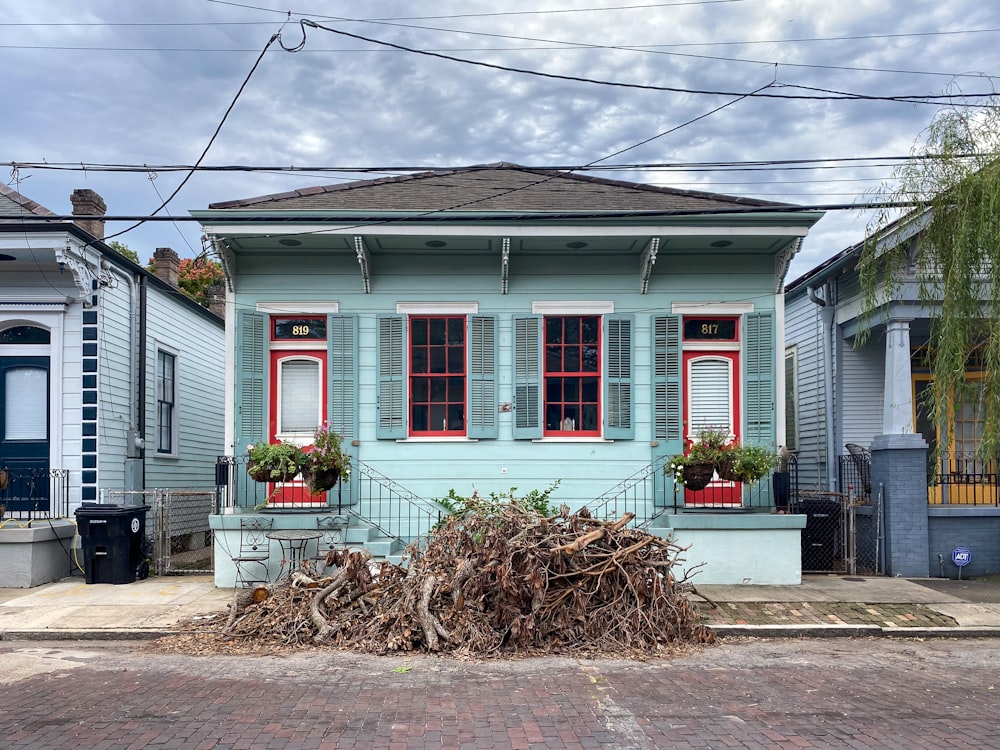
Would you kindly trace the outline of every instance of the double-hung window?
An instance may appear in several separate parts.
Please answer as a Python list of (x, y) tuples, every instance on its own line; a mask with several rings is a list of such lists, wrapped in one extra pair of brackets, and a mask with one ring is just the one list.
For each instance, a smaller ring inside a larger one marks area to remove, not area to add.
[(415, 436), (426, 435), (466, 435), (466, 316), (429, 317), (411, 316), (409, 320), (409, 394), (410, 434)]
[(515, 439), (576, 438), (633, 439), (635, 430), (633, 408), (633, 345), (634, 316), (627, 314), (616, 314), (609, 303), (554, 303), (535, 303), (536, 314), (515, 316), (513, 322), (513, 374), (514, 416), (513, 433)]
[(556, 435), (567, 432), (593, 436), (600, 435), (600, 419), (601, 361), (600, 357), (601, 335), (600, 316), (548, 316), (544, 318), (544, 341), (545, 361), (544, 384), (544, 435)]
[(379, 315), (377, 357), (378, 377), (376, 434), (379, 439), (448, 438), (488, 439), (498, 437), (498, 417), (496, 364), (497, 358), (497, 320), (495, 316), (476, 314), (474, 305), (462, 303), (435, 305), (424, 303), (400, 303), (397, 314)]
[(170, 454), (176, 452), (176, 356), (160, 349), (157, 353), (157, 379), (156, 383), (157, 401), (157, 453)]

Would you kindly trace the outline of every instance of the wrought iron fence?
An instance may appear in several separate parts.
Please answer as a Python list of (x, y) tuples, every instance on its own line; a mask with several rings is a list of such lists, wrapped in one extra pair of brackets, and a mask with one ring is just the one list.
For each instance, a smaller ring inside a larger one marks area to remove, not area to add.
[(969, 454), (952, 454), (940, 459), (935, 473), (929, 470), (928, 499), (931, 504), (986, 506), (1000, 506), (1000, 467), (996, 459), (984, 460)]
[(69, 486), (70, 472), (66, 469), (34, 469), (0, 468), (0, 520), (6, 517), (24, 520), (67, 517), (69, 513)]

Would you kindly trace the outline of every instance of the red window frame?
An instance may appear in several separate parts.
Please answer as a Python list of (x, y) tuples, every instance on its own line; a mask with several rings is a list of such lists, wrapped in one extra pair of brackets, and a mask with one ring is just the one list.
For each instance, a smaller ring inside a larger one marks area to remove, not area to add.
[(598, 315), (551, 315), (543, 318), (544, 393), (544, 436), (577, 437), (601, 436), (602, 394), (602, 317)]
[(427, 316), (409, 316), (408, 321), (408, 351), (409, 435), (414, 436), (465, 436), (467, 427), (467, 374), (466, 369), (468, 329), (466, 316), (431, 315)]

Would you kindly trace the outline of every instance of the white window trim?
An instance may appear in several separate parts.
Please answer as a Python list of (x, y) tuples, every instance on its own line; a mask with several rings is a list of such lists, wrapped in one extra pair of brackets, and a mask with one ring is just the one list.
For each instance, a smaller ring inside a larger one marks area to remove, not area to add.
[(615, 312), (613, 301), (532, 301), (532, 313), (544, 315), (598, 315), (611, 314)]
[(672, 314), (689, 315), (738, 315), (754, 312), (754, 303), (730, 303), (708, 302), (703, 303), (691, 302), (684, 303), (673, 303), (671, 309)]
[[(317, 371), (318, 384), (316, 392), (322, 395), (325, 375), (322, 358), (312, 356), (292, 355), (280, 357), (275, 361), (276, 379), (275, 401), (276, 399), (275, 422), (276, 429), (281, 427), (282, 407), (282, 390), (283, 362), (303, 360), (316, 362), (318, 366)], [(275, 439), (285, 442), (292, 443), (301, 447), (309, 444), (313, 441), (315, 432), (304, 433), (298, 432), (283, 433), (278, 430), (275, 435)], [(322, 425), (325, 418), (323, 411), (322, 397), (317, 403), (317, 425)]]
[[(691, 390), (692, 384), (691, 371), (693, 366), (698, 362), (710, 360), (725, 362), (727, 368), (729, 385), (727, 396), (730, 425), (726, 426), (732, 435), (737, 427), (734, 408), (734, 397), (735, 374), (733, 361), (727, 357), (720, 357), (707, 355), (693, 357), (688, 360), (684, 373), (685, 379), (686, 400), (689, 412), (692, 406), (693, 396)], [(684, 437), (691, 440), (695, 439), (696, 435), (689, 432)]]
[[(793, 344), (786, 347), (783, 365), (790, 355), (792, 359), (792, 376), (791, 389), (793, 416), (793, 423), (794, 435), (785, 434), (784, 443), (790, 451), (795, 452), (799, 449), (800, 412), (798, 401), (799, 389), (798, 385), (799, 363), (797, 344)], [(787, 431), (787, 411), (783, 419)], [(787, 383), (786, 385), (786, 399), (787, 401)], [(785, 368), (781, 368), (784, 375)], [(793, 443), (790, 447), (789, 442)]]
[(256, 312), (279, 316), (301, 314), (337, 314), (339, 310), (339, 301), (313, 302), (291, 301), (287, 302), (275, 301), (273, 302), (256, 302)]
[(159, 431), (160, 427), (159, 398), (156, 398), (156, 441), (153, 454), (158, 458), (179, 458), (180, 395), (181, 391), (181, 362), (178, 350), (157, 342), (155, 347), (156, 355), (156, 377), (159, 381), (160, 371), (160, 355), (165, 354), (173, 357), (174, 373), (174, 387), (171, 432), (171, 445), (169, 451), (162, 453), (159, 449)]
[[(64, 391), (79, 394), (82, 388), (82, 372), (76, 366), (72, 384), (65, 383), (63, 362), (65, 357), (64, 326), (67, 308), (65, 301), (56, 302), (47, 297), (34, 302), (31, 298), (23, 298), (0, 305), (0, 328), (27, 325), (43, 328), (50, 332), (50, 341), (49, 345), (1, 345), (0, 350), (8, 356), (47, 356), (49, 360), (49, 389), (50, 397), (49, 430), (49, 460), (52, 467), (63, 466), (63, 397)], [(82, 414), (82, 403), (76, 412), (79, 419)], [(29, 349), (37, 349), (29, 354)]]
[(421, 316), (432, 315), (459, 315), (478, 314), (479, 308), (479, 302), (399, 302), (396, 306), (396, 314)]

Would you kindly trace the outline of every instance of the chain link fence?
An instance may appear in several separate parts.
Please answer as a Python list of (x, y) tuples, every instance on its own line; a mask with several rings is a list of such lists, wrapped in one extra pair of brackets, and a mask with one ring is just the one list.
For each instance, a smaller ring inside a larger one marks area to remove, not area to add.
[(213, 535), (208, 518), (215, 511), (216, 493), (214, 488), (209, 490), (197, 489), (158, 489), (138, 491), (101, 490), (101, 503), (124, 505), (147, 505), (151, 509), (147, 512), (145, 529), (152, 568), (157, 575), (176, 574), (209, 574), (213, 572)]

